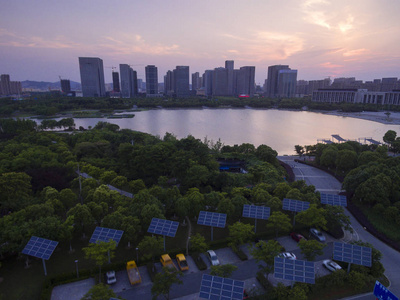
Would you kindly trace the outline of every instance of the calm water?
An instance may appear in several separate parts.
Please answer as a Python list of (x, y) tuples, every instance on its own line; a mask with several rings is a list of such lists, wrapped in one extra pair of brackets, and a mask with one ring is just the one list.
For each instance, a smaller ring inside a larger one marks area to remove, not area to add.
[(331, 134), (338, 134), (343, 138), (353, 140), (366, 137), (381, 141), (387, 130), (393, 130), (400, 133), (400, 125), (386, 125), (375, 122), (346, 117), (334, 116), (310, 112), (252, 109), (159, 109), (146, 111), (135, 112), (135, 117), (130, 119), (102, 119), (98, 118), (74, 119), (77, 127), (82, 126), (86, 128), (95, 126), (100, 121), (105, 121), (119, 125), (121, 129), (125, 128), (148, 133), (162, 137), (168, 132), (174, 134), (178, 139), (191, 135), (202, 140), (206, 137), (210, 140), (216, 141), (220, 138), (224, 145), (229, 145), (249, 143), (256, 145), (265, 144), (271, 147), (281, 155), (290, 154), (295, 154), (294, 145), (309, 145), (316, 144), (318, 139), (331, 139)]

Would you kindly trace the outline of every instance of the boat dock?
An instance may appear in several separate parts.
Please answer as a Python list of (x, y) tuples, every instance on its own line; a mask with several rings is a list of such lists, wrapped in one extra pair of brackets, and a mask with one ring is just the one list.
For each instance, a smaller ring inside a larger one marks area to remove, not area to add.
[[(351, 141), (350, 139), (345, 139), (340, 136), (341, 135), (335, 134), (333, 134), (331, 135), (332, 139), (319, 139), (318, 138), (317, 143), (323, 143), (327, 144), (340, 143), (344, 142)], [(371, 138), (373, 137), (366, 138), (368, 137), (363, 137), (365, 138), (358, 138), (357, 140), (353, 140), (361, 144), (368, 144), (381, 145), (382, 143), (373, 139)]]

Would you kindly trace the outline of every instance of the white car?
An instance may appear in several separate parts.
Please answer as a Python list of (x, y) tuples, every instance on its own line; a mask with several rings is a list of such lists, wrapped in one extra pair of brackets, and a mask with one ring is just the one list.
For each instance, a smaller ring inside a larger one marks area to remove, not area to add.
[(314, 228), (310, 228), (310, 234), (314, 236), (317, 240), (321, 242), (325, 242), (326, 240), (325, 236), (322, 233), (322, 232)]
[(115, 271), (107, 271), (105, 275), (107, 284), (112, 284), (116, 283), (117, 279), (116, 281)]
[(324, 267), (328, 269), (328, 270), (333, 272), (338, 270), (342, 269), (341, 266), (331, 260), (324, 260), (323, 263)]
[(279, 257), (287, 259), (296, 260), (297, 258), (295, 254), (293, 253), (288, 252), (285, 252), (281, 253), (277, 256)]
[(206, 255), (210, 261), (213, 266), (221, 265), (220, 264), (220, 263), (215, 252), (212, 250), (208, 250), (206, 254)]

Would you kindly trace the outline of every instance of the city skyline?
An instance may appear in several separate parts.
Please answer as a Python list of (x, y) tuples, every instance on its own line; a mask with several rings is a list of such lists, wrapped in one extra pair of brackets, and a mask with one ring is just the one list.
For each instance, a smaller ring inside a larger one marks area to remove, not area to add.
[(0, 13), (0, 73), (11, 75), (14, 80), (58, 81), (58, 76), (75, 81), (80, 79), (77, 57), (100, 57), (104, 62), (105, 82), (112, 82), (112, 68), (127, 63), (136, 71), (139, 79), (145, 79), (145, 65), (155, 65), (158, 69), (158, 81), (162, 83), (162, 75), (180, 65), (190, 66), (190, 74), (223, 66), (224, 60), (234, 60), (237, 66), (255, 66), (255, 83), (263, 85), (269, 65), (289, 65), (298, 71), (298, 79), (312, 80), (330, 77), (355, 77), (364, 81), (387, 77), (400, 77), (400, 25), (396, 14), (400, 7), (400, 2), (396, 0), (376, 1), (372, 0), (338, 1), (325, 0), (251, 1), (226, 0), (216, 1), (202, 1), (178, 0), (167, 2), (158, 0), (152, 1), (119, 1), (117, 6), (103, 0), (56, 2), (47, 0), (36, 2), (17, 0), (3, 3)]

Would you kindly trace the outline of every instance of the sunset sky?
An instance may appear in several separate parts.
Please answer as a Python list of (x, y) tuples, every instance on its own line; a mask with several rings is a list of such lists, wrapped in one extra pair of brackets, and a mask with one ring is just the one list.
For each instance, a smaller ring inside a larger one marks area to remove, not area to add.
[(178, 65), (188, 65), (192, 73), (223, 66), (225, 60), (235, 60), (235, 69), (244, 66), (256, 66), (256, 84), (265, 82), (268, 65), (287, 64), (298, 71), (298, 78), (307, 80), (340, 77), (353, 77), (364, 80), (386, 77), (400, 77), (400, 0), (284, 0), (280, 1), (272, 0), (124, 0), (116, 1), (94, 0), (70, 0), (66, 1), (52, 0), (16, 0), (10, 1), (0, 0), (0, 74), (10, 74), (11, 80), (58, 81), (58, 76), (75, 81), (80, 81), (78, 56), (99, 57), (103, 59), (106, 82), (111, 82), (111, 67), (125, 62), (138, 72), (138, 78), (144, 79), (144, 69), (146, 65), (157, 65), (160, 81), (167, 71)]

